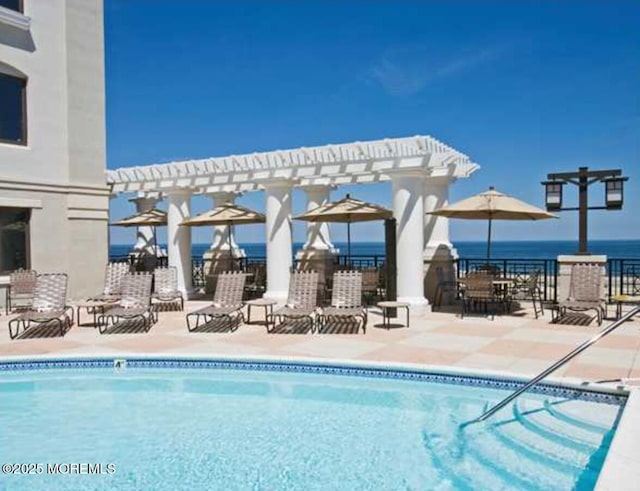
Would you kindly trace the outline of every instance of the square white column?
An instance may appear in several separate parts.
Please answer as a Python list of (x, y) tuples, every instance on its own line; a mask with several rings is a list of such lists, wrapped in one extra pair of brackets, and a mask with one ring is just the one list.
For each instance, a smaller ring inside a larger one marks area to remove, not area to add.
[(178, 285), (178, 289), (187, 295), (192, 291), (192, 269), (191, 246), (191, 228), (187, 226), (180, 226), (182, 222), (191, 216), (190, 206), (191, 196), (191, 190), (177, 189), (166, 192), (168, 199), (167, 221), (168, 249), (168, 258), (169, 266), (175, 266), (177, 270)]

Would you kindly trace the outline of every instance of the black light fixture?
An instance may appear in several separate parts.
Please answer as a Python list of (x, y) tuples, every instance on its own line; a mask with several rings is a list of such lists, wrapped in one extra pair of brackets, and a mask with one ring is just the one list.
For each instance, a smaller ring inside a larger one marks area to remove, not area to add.
[(545, 181), (542, 183), (545, 187), (546, 194), (545, 195), (545, 202), (547, 210), (550, 211), (558, 210), (562, 208), (563, 186), (567, 183), (560, 181), (555, 181)]
[[(623, 183), (629, 178), (622, 176), (621, 169), (595, 170), (590, 170), (586, 167), (580, 167), (577, 172), (550, 173), (546, 176), (548, 180), (541, 183), (545, 186), (546, 193), (545, 198), (547, 211), (567, 211), (571, 210), (579, 212), (579, 249), (578, 254), (588, 254), (587, 249), (587, 230), (588, 226), (587, 217), (588, 210), (621, 210), (623, 203)], [(588, 187), (597, 182), (605, 183), (605, 206), (590, 206), (588, 198)], [(578, 207), (562, 207), (563, 185), (568, 183), (575, 185), (578, 189)]]
[(614, 210), (618, 210), (622, 208), (623, 202), (623, 182), (629, 178), (623, 177), (612, 177), (604, 180), (605, 186), (605, 204), (607, 209)]

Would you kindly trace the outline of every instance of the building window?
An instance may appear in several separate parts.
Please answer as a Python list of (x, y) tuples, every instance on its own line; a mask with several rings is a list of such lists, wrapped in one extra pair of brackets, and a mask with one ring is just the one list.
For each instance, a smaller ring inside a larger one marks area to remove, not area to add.
[(4, 73), (0, 73), (0, 142), (26, 145), (26, 80), (22, 78), (9, 75)]
[(23, 1), (21, 0), (0, 0), (0, 6), (5, 8), (8, 9), (23, 13)]
[(27, 270), (30, 266), (29, 255), (29, 229), (30, 209), (16, 208), (0, 207), (0, 273), (7, 272), (22, 268)]

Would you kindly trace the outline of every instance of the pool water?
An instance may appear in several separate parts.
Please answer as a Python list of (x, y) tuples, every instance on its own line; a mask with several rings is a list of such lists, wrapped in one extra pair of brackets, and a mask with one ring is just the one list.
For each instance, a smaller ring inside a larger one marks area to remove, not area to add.
[(118, 372), (109, 369), (20, 371), (0, 373), (0, 463), (115, 464), (115, 474), (46, 474), (30, 475), (0, 474), (0, 489), (5, 490), (240, 490), (501, 490), (586, 490), (594, 487), (623, 405), (530, 393), (486, 423), (459, 430), (459, 424), (478, 416), (486, 405), (506, 396), (508, 390), (441, 383), (327, 374), (271, 372), (213, 369), (135, 369)]

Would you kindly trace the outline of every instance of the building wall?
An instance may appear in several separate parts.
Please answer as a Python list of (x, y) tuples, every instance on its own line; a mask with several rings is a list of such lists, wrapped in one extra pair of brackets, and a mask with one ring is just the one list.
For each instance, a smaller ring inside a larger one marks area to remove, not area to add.
[(90, 294), (101, 290), (107, 254), (108, 192), (105, 181), (105, 126), (103, 12), (102, 0), (24, 0), (24, 15), (31, 19), (30, 29), (25, 31), (0, 22), (0, 69), (13, 69), (27, 76), (27, 146), (20, 146), (0, 143), (0, 206), (16, 206), (27, 205), (32, 208), (30, 227), (31, 267), (39, 271), (66, 271), (70, 278), (70, 297)]

